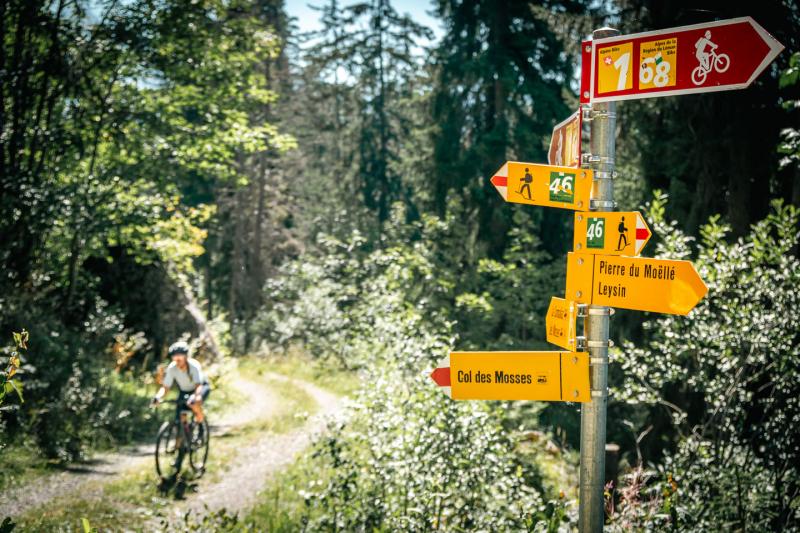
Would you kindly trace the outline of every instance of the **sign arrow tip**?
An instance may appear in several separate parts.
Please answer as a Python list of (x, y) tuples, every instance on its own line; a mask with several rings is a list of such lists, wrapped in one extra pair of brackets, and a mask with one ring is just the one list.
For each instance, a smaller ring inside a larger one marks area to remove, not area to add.
[(440, 367), (435, 369), (431, 372), (430, 376), (435, 383), (439, 386), (443, 387), (447, 387), (451, 386), (450, 373), (450, 367)]

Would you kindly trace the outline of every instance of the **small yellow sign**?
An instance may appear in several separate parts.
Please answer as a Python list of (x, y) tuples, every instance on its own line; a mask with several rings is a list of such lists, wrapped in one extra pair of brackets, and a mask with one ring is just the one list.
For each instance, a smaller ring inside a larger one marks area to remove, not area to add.
[(695, 270), (691, 262), (686, 261), (574, 253), (568, 253), (566, 297), (579, 303), (672, 314), (686, 315), (708, 292), (706, 285)]
[(501, 167), (490, 180), (504, 199), (509, 202), (577, 210), (587, 210), (592, 186), (593, 170), (510, 161)]
[(576, 350), (576, 328), (577, 306), (574, 302), (556, 297), (552, 297), (546, 316), (546, 331), (547, 341), (568, 350)]
[(656, 88), (671, 87), (676, 86), (677, 60), (677, 38), (674, 37), (655, 41), (641, 43), (639, 57), (639, 89), (643, 90)]
[(590, 402), (589, 361), (587, 352), (557, 352), (452, 352), (449, 359), (450, 371), (450, 396), (456, 400), (524, 400)]
[(574, 252), (608, 255), (638, 256), (651, 237), (651, 232), (644, 219), (639, 212), (581, 212), (574, 215)]
[(631, 67), (633, 59), (632, 55), (633, 45), (633, 42), (617, 43), (610, 46), (597, 49), (598, 59), (596, 66), (597, 70), (596, 79), (598, 80), (597, 93), (601, 94), (632, 89), (633, 85), (633, 70)]

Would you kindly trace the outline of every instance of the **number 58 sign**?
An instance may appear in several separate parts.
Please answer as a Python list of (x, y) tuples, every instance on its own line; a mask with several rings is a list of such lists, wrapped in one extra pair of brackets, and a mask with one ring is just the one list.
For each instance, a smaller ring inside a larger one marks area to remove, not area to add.
[(767, 67), (784, 47), (750, 17), (630, 35), (604, 38), (584, 42), (582, 49), (581, 103), (589, 103), (745, 88)]

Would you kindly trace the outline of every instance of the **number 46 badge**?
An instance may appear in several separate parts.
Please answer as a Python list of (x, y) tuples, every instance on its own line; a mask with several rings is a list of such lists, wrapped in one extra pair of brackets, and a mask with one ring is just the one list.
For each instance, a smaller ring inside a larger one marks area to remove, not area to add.
[(638, 256), (652, 234), (645, 221), (639, 212), (579, 212), (575, 214), (574, 239), (574, 251), (609, 255)]

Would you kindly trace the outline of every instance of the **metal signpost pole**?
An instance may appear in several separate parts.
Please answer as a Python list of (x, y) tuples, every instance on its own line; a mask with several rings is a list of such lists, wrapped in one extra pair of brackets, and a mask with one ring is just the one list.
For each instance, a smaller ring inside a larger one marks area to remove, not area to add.
[[(586, 342), (590, 357), (591, 401), (582, 405), (581, 418), (579, 512), (579, 532), (586, 533), (602, 532), (604, 520), (605, 446), (606, 442), (609, 323), (610, 307), (591, 305), (588, 309), (585, 325)], [(599, 211), (612, 211), (615, 207), (613, 191), (613, 177), (615, 165), (616, 102), (593, 103), (591, 110), (590, 135), (591, 156), (590, 161), (595, 170), (591, 201), (591, 209)], [(593, 32), (593, 39), (616, 36), (620, 32), (610, 28), (603, 28)]]

